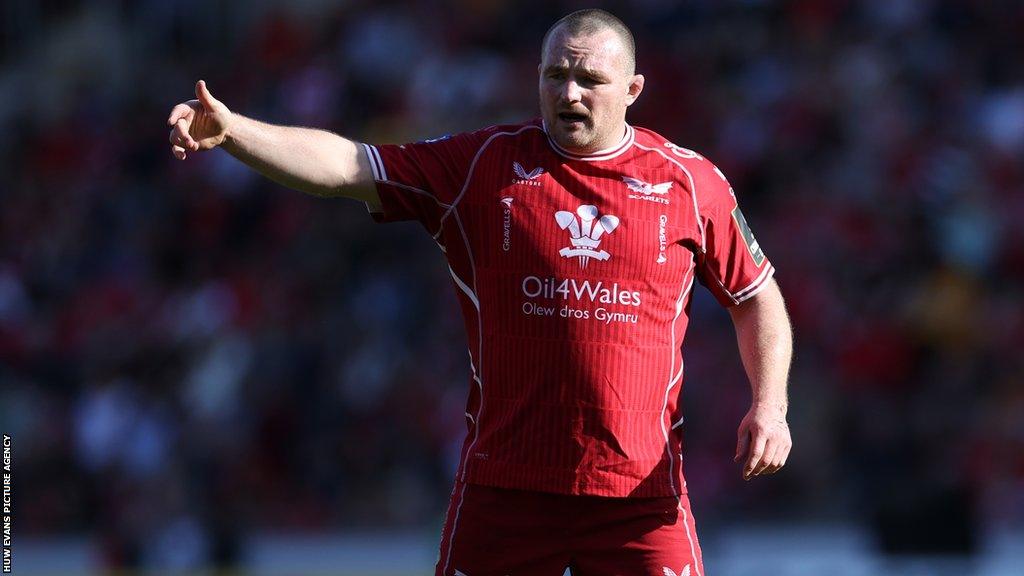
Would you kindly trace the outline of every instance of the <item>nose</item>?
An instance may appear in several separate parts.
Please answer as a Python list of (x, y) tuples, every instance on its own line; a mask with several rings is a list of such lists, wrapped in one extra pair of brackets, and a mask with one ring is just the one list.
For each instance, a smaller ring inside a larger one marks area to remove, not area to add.
[(568, 103), (572, 103), (579, 102), (581, 98), (581, 90), (579, 84), (573, 80), (570, 79), (564, 83), (561, 96)]

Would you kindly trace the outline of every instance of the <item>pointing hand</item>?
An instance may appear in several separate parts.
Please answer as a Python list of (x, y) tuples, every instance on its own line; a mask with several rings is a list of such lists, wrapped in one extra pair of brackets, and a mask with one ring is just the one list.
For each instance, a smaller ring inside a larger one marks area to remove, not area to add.
[(232, 113), (223, 103), (213, 97), (202, 79), (196, 83), (195, 92), (197, 98), (177, 105), (172, 110), (167, 121), (171, 129), (169, 137), (172, 152), (177, 159), (185, 160), (188, 151), (208, 150), (222, 144), (228, 135), (228, 128)]

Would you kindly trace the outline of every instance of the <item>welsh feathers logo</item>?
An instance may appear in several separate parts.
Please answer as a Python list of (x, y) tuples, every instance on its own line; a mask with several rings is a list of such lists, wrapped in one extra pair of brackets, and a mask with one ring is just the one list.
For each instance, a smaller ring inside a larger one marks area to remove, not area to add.
[(667, 567), (663, 567), (663, 572), (664, 576), (690, 576), (691, 571), (688, 563), (678, 574), (671, 569)]
[(612, 215), (599, 216), (598, 207), (591, 205), (580, 205), (575, 214), (567, 211), (559, 211), (555, 213), (555, 218), (560, 228), (569, 232), (571, 247), (562, 248), (558, 253), (565, 258), (579, 257), (581, 268), (585, 268), (590, 258), (603, 261), (610, 259), (610, 254), (606, 251), (598, 249), (603, 235), (612, 233), (619, 225), (619, 218)]

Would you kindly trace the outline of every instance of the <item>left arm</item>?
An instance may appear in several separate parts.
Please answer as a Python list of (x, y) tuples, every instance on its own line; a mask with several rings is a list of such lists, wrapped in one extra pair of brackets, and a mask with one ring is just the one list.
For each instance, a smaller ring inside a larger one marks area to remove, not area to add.
[(772, 474), (784, 466), (793, 444), (786, 418), (788, 408), (787, 389), (788, 374), (792, 355), (792, 329), (778, 284), (773, 279), (762, 291), (748, 300), (729, 309), (736, 332), (741, 358), (752, 388), (752, 406), (742, 421), (737, 432), (738, 437), (735, 461), (745, 460), (742, 477), (746, 480), (762, 474)]

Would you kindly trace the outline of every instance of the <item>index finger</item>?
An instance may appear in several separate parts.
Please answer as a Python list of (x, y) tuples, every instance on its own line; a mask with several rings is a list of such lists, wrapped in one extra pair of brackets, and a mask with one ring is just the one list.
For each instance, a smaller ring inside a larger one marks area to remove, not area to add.
[(172, 110), (168, 118), (167, 123), (169, 126), (173, 126), (178, 120), (184, 118), (190, 114), (193, 110), (187, 103), (182, 103), (175, 106)]

